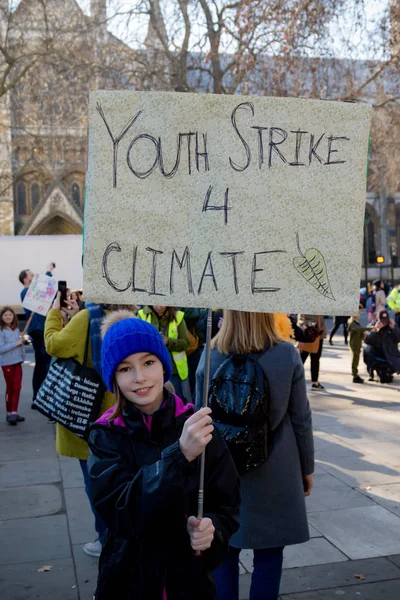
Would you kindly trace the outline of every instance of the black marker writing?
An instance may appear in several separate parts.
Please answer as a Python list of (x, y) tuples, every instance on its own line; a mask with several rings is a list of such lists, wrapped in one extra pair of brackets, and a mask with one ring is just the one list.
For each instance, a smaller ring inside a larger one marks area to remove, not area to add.
[(124, 292), (130, 287), (132, 280), (129, 281), (126, 287), (122, 288), (118, 287), (117, 283), (112, 279), (109, 273), (108, 260), (109, 256), (111, 252), (121, 252), (121, 248), (118, 242), (113, 242), (108, 245), (103, 255), (102, 264), (102, 268), (103, 276), (107, 281), (107, 282), (115, 291), (120, 292)]
[(203, 206), (202, 212), (211, 211), (224, 211), (224, 221), (226, 226), (228, 222), (228, 212), (232, 207), (228, 205), (229, 197), (229, 188), (226, 188), (225, 195), (224, 204), (219, 206), (211, 205), (209, 203), (211, 195), (213, 188), (214, 187), (210, 185), (207, 190), (204, 201)]
[(150, 280), (150, 287), (149, 294), (152, 295), (161, 296), (165, 296), (166, 294), (156, 292), (156, 273), (157, 259), (157, 255), (162, 255), (163, 251), (158, 250), (150, 248), (151, 247), (146, 247), (146, 251), (152, 252), (153, 254), (152, 264), (152, 268)]
[(256, 287), (256, 273), (265, 271), (261, 268), (257, 268), (257, 256), (276, 253), (285, 253), (285, 250), (272, 250), (270, 251), (266, 251), (254, 253), (253, 260), (252, 270), (251, 275), (251, 290), (252, 294), (270, 292), (277, 292), (282, 288), (276, 287)]
[(118, 146), (120, 142), (139, 117), (143, 111), (138, 111), (135, 116), (131, 118), (122, 130), (119, 135), (115, 138), (106, 120), (103, 109), (98, 102), (96, 108), (100, 115), (104, 123), (113, 143), (113, 187), (116, 188), (117, 186), (117, 168), (118, 150)]
[(238, 105), (233, 111), (231, 115), (231, 120), (233, 127), (235, 131), (242, 143), (244, 147), (246, 155), (247, 161), (244, 166), (240, 166), (229, 158), (230, 165), (235, 171), (241, 172), (248, 168), (251, 161), (251, 152), (250, 147), (238, 129), (236, 122), (236, 112), (240, 109), (250, 109), (254, 117), (254, 105), (250, 102), (245, 102)]
[(339, 151), (336, 149), (332, 149), (332, 146), (333, 142), (338, 141), (349, 141), (349, 137), (341, 137), (329, 136), (328, 139), (328, 155), (327, 160), (325, 164), (327, 165), (336, 164), (342, 164), (346, 162), (345, 160), (333, 160), (333, 162), (330, 158), (332, 153), (335, 153)]
[(194, 295), (190, 258), (190, 249), (186, 246), (184, 253), (181, 260), (179, 258), (177, 254), (175, 248), (172, 253), (170, 272), (170, 294), (174, 294), (174, 264), (176, 260), (181, 271), (186, 263), (188, 289), (189, 293)]
[(291, 131), (291, 133), (295, 133), (296, 135), (296, 143), (295, 154), (295, 158), (294, 162), (293, 162), (288, 163), (292, 166), (305, 166), (305, 163), (303, 163), (299, 162), (301, 143), (302, 136), (308, 133), (307, 131), (303, 131), (299, 129), (299, 130), (295, 131)]
[(203, 282), (206, 277), (210, 277), (211, 278), (216, 291), (218, 291), (218, 289), (214, 273), (214, 271), (211, 256), (212, 252), (211, 250), (208, 254), (208, 255), (204, 269), (201, 278), (198, 289), (198, 295), (202, 294), (201, 293)]
[(244, 251), (240, 251), (236, 252), (222, 252), (218, 253), (222, 256), (232, 257), (232, 262), (233, 276), (235, 293), (238, 295), (239, 293), (239, 289), (237, 272), (237, 268), (236, 259), (237, 255), (244, 254)]

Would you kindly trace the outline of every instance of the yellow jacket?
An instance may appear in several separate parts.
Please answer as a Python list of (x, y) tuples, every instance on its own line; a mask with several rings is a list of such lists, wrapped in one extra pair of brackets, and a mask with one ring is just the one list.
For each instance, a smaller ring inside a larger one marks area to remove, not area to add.
[[(86, 337), (89, 324), (89, 315), (88, 311), (84, 309), (74, 316), (64, 328), (62, 326), (62, 318), (59, 310), (55, 309), (51, 309), (46, 318), (44, 335), (46, 350), (50, 356), (58, 358), (73, 358), (82, 364), (84, 359)], [(89, 454), (87, 442), (57, 423), (56, 428), (56, 450), (58, 454), (83, 460), (87, 460)], [(100, 415), (113, 406), (115, 402), (114, 397), (108, 390), (104, 397)], [(91, 344), (89, 343), (87, 366), (92, 367), (91, 354)]]

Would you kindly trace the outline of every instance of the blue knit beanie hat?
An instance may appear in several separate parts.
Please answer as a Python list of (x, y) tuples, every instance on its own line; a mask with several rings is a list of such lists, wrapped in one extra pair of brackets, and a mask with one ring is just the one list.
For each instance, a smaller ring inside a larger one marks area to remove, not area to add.
[(168, 381), (172, 374), (172, 369), (170, 355), (163, 340), (161, 335), (153, 325), (139, 318), (125, 318), (112, 324), (105, 334), (103, 339), (101, 351), (101, 357), (102, 375), (104, 382), (109, 390), (113, 392), (113, 379), (116, 368), (124, 359), (132, 354), (143, 352), (147, 352), (153, 354), (158, 357), (163, 365), (165, 371), (164, 378), (164, 382)]

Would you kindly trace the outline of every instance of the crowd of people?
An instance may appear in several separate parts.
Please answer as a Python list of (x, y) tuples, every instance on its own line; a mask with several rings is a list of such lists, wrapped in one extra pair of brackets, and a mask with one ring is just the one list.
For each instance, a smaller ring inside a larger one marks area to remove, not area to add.
[[(202, 408), (205, 372), (206, 310), (163, 306), (120, 306), (85, 303), (80, 291), (69, 291), (63, 306), (59, 292), (46, 318), (26, 311), (27, 333), (34, 349), (35, 361), (32, 384), (32, 406), (53, 360), (71, 358), (83, 365), (88, 340), (87, 365), (98, 373), (107, 388), (97, 420), (91, 427), (88, 441), (56, 422), (56, 449), (58, 454), (79, 460), (83, 482), (93, 514), (97, 539), (84, 545), (85, 553), (100, 558), (96, 600), (107, 600), (116, 597), (126, 600), (134, 597), (235, 600), (239, 598), (239, 552), (245, 548), (254, 550), (254, 566), (250, 594), (250, 600), (278, 600), (284, 546), (306, 542), (309, 538), (305, 501), (313, 486), (314, 456), (311, 413), (303, 365), (310, 356), (311, 390), (319, 393), (325, 389), (319, 380), (320, 361), (327, 332), (324, 315), (278, 315), (227, 310), (213, 311), (210, 380), (220, 390), (215, 407)], [(353, 316), (336, 317), (328, 342), (333, 345), (333, 337), (341, 325), (351, 352), (351, 374), (354, 383), (363, 383), (358, 370), (362, 349), (371, 381), (376, 371), (381, 382), (389, 382), (394, 373), (400, 373), (400, 283), (386, 296), (384, 283), (376, 280), (367, 299), (368, 325), (360, 324), (361, 309)], [(0, 359), (6, 383), (6, 420), (12, 426), (25, 420), (18, 411), (25, 348), (14, 309), (5, 306), (0, 313)], [(207, 447), (203, 515), (197, 515), (197, 490), (199, 482), (199, 457)], [(21, 300), (26, 294), (34, 273), (28, 269), (20, 272)], [(254, 414), (246, 417), (250, 400), (254, 405)], [(388, 308), (395, 313), (391, 320)]]

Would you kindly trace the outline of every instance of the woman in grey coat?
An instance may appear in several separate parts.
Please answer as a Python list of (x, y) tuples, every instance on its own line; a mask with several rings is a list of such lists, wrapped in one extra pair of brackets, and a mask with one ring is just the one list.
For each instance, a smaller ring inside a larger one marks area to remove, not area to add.
[[(263, 313), (250, 313), (226, 310), (221, 330), (212, 341), (210, 379), (229, 354), (243, 354), (260, 353), (259, 361), (268, 382), (269, 394), (269, 456), (263, 464), (241, 476), (242, 494), (239, 531), (231, 538), (228, 558), (214, 573), (217, 585), (218, 600), (238, 600), (239, 556), (240, 549), (254, 549), (254, 567), (250, 592), (250, 600), (277, 600), (279, 592), (284, 546), (302, 543), (310, 540), (304, 497), (311, 493), (314, 465), (314, 455), (311, 411), (307, 397), (304, 370), (300, 355), (291, 343), (283, 342), (276, 333), (273, 314)], [(196, 374), (196, 403), (199, 407), (202, 401), (205, 361), (204, 351)]]

